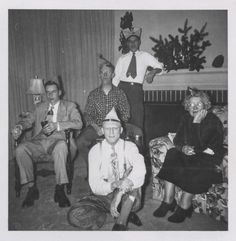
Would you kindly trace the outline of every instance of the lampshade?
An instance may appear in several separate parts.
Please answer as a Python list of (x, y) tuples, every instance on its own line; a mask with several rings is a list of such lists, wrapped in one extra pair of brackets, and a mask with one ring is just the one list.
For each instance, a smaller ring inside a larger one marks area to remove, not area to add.
[(43, 80), (42, 79), (38, 79), (36, 75), (34, 79), (30, 79), (30, 86), (27, 92), (27, 94), (31, 94), (36, 95), (43, 94), (45, 93), (45, 89), (43, 84)]

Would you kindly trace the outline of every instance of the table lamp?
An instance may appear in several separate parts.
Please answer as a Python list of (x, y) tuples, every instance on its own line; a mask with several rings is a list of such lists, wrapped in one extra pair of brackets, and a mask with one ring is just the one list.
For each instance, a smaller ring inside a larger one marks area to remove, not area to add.
[(36, 75), (34, 79), (30, 79), (30, 86), (27, 92), (27, 94), (32, 94), (33, 96), (33, 103), (36, 104), (41, 102), (42, 98), (41, 94), (42, 95), (45, 94), (45, 89), (43, 84), (43, 80), (38, 78), (38, 76), (37, 77)]

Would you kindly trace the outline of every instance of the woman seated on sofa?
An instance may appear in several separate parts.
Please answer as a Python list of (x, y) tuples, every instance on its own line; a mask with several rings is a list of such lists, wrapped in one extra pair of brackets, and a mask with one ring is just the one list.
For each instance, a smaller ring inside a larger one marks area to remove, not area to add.
[[(192, 88), (189, 95), (187, 95), (183, 103), (185, 108), (188, 112), (183, 117), (181, 121), (174, 140), (175, 148), (168, 150), (162, 167), (157, 177), (164, 180), (164, 187), (165, 191), (164, 198), (160, 206), (153, 214), (156, 217), (164, 217), (168, 211), (176, 211), (168, 219), (168, 221), (178, 223), (184, 221), (186, 217), (191, 217), (193, 209), (192, 206), (192, 199), (195, 194), (200, 194), (208, 191), (212, 184), (218, 183), (222, 183), (222, 176), (221, 172), (217, 171), (217, 167), (221, 162), (223, 155), (223, 127), (221, 121), (212, 113), (209, 110), (211, 106), (208, 95), (201, 91)], [(183, 191), (178, 207), (175, 198), (175, 186), (180, 187)]]

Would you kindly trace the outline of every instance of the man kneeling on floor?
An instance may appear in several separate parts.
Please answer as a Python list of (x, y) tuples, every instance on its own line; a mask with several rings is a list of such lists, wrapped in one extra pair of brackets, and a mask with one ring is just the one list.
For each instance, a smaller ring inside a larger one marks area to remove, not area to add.
[[(103, 131), (105, 138), (102, 142), (95, 145), (89, 152), (89, 184), (93, 193), (110, 209), (110, 213), (116, 220), (116, 222), (112, 229), (113, 231), (127, 230), (127, 225), (129, 221), (141, 227), (142, 224), (138, 217), (134, 212), (140, 208), (141, 200), (141, 186), (143, 186), (146, 170), (143, 156), (139, 153), (138, 149), (134, 143), (120, 139), (120, 135), (123, 130), (121, 123), (114, 109), (114, 107), (107, 115), (103, 121), (102, 131)], [(118, 211), (120, 206), (120, 214)]]

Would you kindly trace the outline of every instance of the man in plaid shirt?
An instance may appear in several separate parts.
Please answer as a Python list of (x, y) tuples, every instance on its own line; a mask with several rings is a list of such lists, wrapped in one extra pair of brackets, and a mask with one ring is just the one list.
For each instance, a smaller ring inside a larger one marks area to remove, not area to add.
[(104, 62), (100, 67), (100, 72), (99, 76), (102, 83), (99, 87), (92, 91), (90, 93), (88, 97), (87, 102), (85, 107), (84, 116), (86, 123), (86, 128), (82, 132), (77, 140), (77, 144), (79, 153), (79, 159), (81, 162), (81, 158), (87, 165), (88, 157), (88, 153), (91, 146), (95, 141), (95, 140), (103, 135), (101, 130), (102, 126), (102, 122), (106, 116), (111, 110), (114, 107), (120, 118), (124, 123), (128, 121), (130, 117), (130, 107), (127, 98), (125, 94), (121, 89), (117, 87), (112, 84), (112, 79), (114, 76), (114, 66), (108, 62)]

